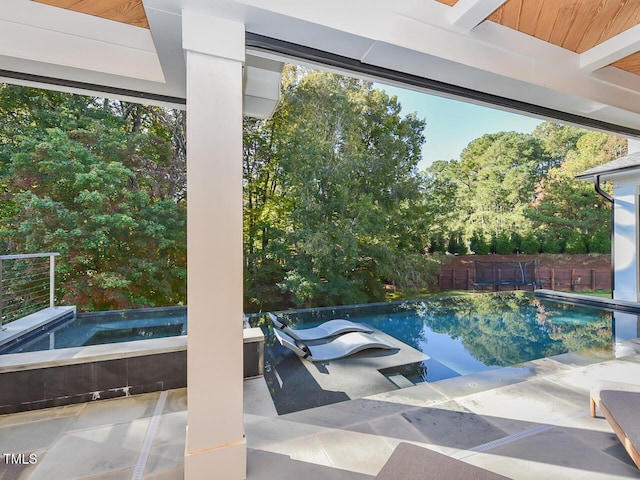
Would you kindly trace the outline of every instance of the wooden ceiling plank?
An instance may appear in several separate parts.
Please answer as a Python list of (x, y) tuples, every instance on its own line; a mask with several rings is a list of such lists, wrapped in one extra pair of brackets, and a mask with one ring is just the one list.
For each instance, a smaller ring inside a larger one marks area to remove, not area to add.
[(34, 2), (39, 3), (45, 4), (75, 11), (79, 6), (83, 4), (84, 0), (33, 0)]
[(624, 1), (618, 0), (601, 0), (592, 18), (575, 50), (578, 53), (582, 53), (588, 50), (614, 36), (608, 33), (615, 17)]
[(487, 19), (488, 20), (499, 24), (503, 24), (502, 21), (502, 12), (504, 11), (505, 5), (504, 3), (503, 5), (492, 13)]
[[(91, 11), (93, 15), (100, 16), (105, 16), (110, 12), (119, 9), (134, 8), (141, 2), (138, 0), (100, 0), (95, 2), (92, 2)], [(89, 12), (89, 7), (85, 11)]]
[(577, 14), (573, 22), (568, 31), (564, 41), (561, 46), (577, 53), (579, 45), (593, 21), (594, 17), (602, 8), (602, 3), (607, 0), (578, 0), (577, 11), (576, 9)]
[(612, 20), (601, 42), (613, 37), (639, 24), (640, 22), (640, 2), (635, 1), (625, 0)]
[(36, 2), (58, 7), (73, 11), (141, 27), (145, 28), (149, 28), (142, 0), (33, 0)]
[(521, 9), (523, 0), (508, 0), (487, 19), (510, 28), (518, 29)]
[(640, 75), (640, 51), (616, 62), (611, 65), (613, 66), (634, 74)]
[[(575, 20), (578, 15), (580, 6), (578, 0), (573, 0), (571, 1), (561, 2), (556, 19), (551, 33), (549, 37), (548, 41), (554, 45), (563, 46), (570, 29)], [(557, 5), (557, 2), (552, 2), (552, 5)]]
[(439, 2), (449, 6), (453, 6), (459, 1), (457, 0), (436, 0)]
[(34, 0), (34, 1), (82, 13), (98, 16), (105, 11), (111, 9), (115, 6), (132, 0), (95, 0), (91, 1), (83, 0)]
[(149, 28), (148, 22), (146, 16), (143, 6), (138, 2), (126, 2), (102, 13), (102, 17), (117, 21), (118, 21), (145, 28)]
[(548, 42), (554, 30), (559, 17), (560, 9), (555, 8), (555, 0), (543, 0), (542, 2), (540, 15), (534, 32), (535, 37)]
[(519, 30), (524, 33), (529, 35), (534, 36), (536, 28), (538, 24), (542, 6), (544, 0), (523, 0), (522, 7), (520, 14), (519, 25)]

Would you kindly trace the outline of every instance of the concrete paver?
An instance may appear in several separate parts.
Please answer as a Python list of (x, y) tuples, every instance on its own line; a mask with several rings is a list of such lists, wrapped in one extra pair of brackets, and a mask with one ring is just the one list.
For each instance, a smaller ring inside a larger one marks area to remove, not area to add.
[[(533, 362), (525, 366), (489, 371), (480, 376), (445, 380), (278, 416), (263, 379), (245, 381), (245, 426), (248, 449), (247, 473), (250, 480), (285, 478), (360, 480), (373, 479), (399, 442), (408, 441), (515, 479), (561, 478), (571, 479), (640, 478), (640, 472), (632, 463), (606, 420), (588, 416), (589, 388), (604, 380), (640, 384), (640, 355), (634, 352), (632, 356), (594, 363), (575, 355)], [(69, 407), (55, 408), (0, 417), (0, 450), (38, 452), (38, 464), (19, 468), (0, 464), (0, 479), (72, 478), (86, 480), (131, 479), (160, 394), (154, 393)], [(168, 392), (142, 476), (146, 480), (182, 479), (186, 416), (186, 388)]]

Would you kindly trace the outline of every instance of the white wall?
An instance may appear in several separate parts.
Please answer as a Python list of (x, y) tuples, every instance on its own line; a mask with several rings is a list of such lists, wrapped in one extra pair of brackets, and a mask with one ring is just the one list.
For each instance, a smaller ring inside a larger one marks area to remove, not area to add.
[(638, 200), (638, 185), (640, 185), (640, 176), (636, 173), (619, 177), (614, 181), (614, 257), (615, 267), (614, 272), (615, 278), (614, 299), (625, 300), (636, 302), (638, 301)]
[(628, 141), (628, 154), (630, 154), (640, 152), (640, 139), (633, 139), (629, 138)]
[(639, 315), (615, 311), (613, 315), (615, 327), (613, 342), (614, 342), (614, 354), (616, 358), (634, 354), (635, 352), (635, 345), (627, 341), (638, 338), (640, 335)]

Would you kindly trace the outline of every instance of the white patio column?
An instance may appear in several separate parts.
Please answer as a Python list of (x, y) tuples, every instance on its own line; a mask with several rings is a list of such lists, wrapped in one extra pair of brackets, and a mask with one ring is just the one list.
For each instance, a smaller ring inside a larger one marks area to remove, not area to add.
[(640, 176), (636, 173), (628, 174), (613, 179), (614, 185), (614, 223), (613, 227), (614, 235), (614, 241), (615, 263), (614, 267), (615, 285), (613, 295), (614, 299), (637, 302), (639, 293), (638, 246), (638, 219), (639, 197), (638, 185), (640, 185)]
[(637, 153), (635, 152), (640, 152), (640, 139), (635, 139), (629, 138), (627, 139), (628, 147), (628, 154)]
[(185, 480), (218, 478), (233, 480), (246, 478), (246, 446), (243, 427), (242, 248), (242, 72), (245, 53), (244, 28), (242, 24), (189, 11), (182, 11), (183, 45), (186, 59), (187, 97), (187, 173), (188, 207), (187, 227), (188, 269), (187, 301), (188, 305), (188, 422), (185, 455)]

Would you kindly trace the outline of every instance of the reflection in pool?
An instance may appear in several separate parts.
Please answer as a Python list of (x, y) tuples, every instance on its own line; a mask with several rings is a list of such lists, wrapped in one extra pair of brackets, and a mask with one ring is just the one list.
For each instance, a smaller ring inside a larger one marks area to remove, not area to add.
[[(312, 327), (330, 318), (344, 318), (368, 324), (427, 354), (431, 358), (421, 364), (405, 368), (402, 373), (414, 382), (438, 380), (521, 363), (568, 352), (579, 352), (583, 355), (603, 359), (612, 357), (613, 341), (613, 315), (610, 311), (538, 299), (526, 292), (501, 292), (461, 297), (451, 297), (429, 300), (288, 312), (285, 316), (298, 328)], [(274, 349), (266, 358), (267, 362), (277, 362), (280, 355)]]

